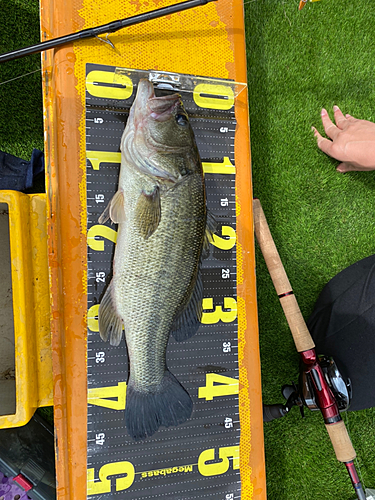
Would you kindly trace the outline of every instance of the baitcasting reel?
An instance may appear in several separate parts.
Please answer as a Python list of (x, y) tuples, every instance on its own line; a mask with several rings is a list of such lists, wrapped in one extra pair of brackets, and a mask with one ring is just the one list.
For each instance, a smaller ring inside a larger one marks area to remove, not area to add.
[[(301, 416), (304, 417), (304, 406), (306, 406), (311, 410), (322, 410), (317, 402), (321, 399), (319, 392), (322, 391), (322, 387), (319, 375), (315, 367), (308, 369), (302, 362), (298, 388), (294, 382), (292, 385), (284, 385), (282, 388), (282, 395), (286, 400), (286, 404), (263, 405), (263, 418), (264, 422), (268, 422), (286, 415), (294, 405), (300, 407)], [(340, 411), (345, 411), (349, 408), (352, 397), (352, 389), (351, 380), (344, 375), (338, 368), (332, 357), (328, 357), (323, 355), (318, 355), (318, 362), (329, 387), (333, 394)]]

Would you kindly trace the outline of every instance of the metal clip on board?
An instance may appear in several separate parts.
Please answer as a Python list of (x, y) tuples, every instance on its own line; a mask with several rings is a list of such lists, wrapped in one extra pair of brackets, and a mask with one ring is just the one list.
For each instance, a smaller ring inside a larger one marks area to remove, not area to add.
[(315, 345), (302, 315), (288, 278), (269, 229), (261, 204), (258, 199), (253, 199), (253, 206), (255, 233), (275, 288), (291, 331), (297, 350), (300, 355), (304, 372), (310, 374), (317, 403), (320, 409), (338, 461), (344, 462), (359, 500), (366, 500), (366, 496), (358, 476), (354, 463), (356, 455), (344, 422), (341, 417), (334, 395), (327, 383), (315, 349)]
[(37, 407), (53, 405), (50, 315), (49, 282), (48, 277), (47, 246), (46, 194), (27, 195), (16, 191), (0, 191), (0, 205), (9, 215), (9, 228), (13, 314), (15, 353), (15, 380), (0, 380), (0, 398), (10, 404), (0, 406), (0, 429), (10, 428), (24, 425), (31, 419)]

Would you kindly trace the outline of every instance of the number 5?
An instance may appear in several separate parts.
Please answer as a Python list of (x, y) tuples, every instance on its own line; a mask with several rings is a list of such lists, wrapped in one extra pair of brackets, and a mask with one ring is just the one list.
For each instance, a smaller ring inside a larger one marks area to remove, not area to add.
[(125, 477), (117, 478), (115, 481), (116, 487), (116, 491), (120, 491), (128, 489), (133, 484), (135, 477), (135, 469), (132, 463), (125, 461), (121, 462), (109, 463), (102, 466), (99, 472), (99, 481), (95, 481), (95, 469), (91, 468), (87, 470), (87, 495), (94, 495), (106, 493), (111, 493), (111, 481), (108, 476), (123, 474), (127, 474)]
[(230, 463), (228, 458), (233, 458), (233, 470), (239, 469), (239, 446), (234, 446), (228, 447), (219, 448), (219, 462), (210, 464), (206, 463), (215, 459), (215, 448), (204, 450), (200, 455), (198, 461), (198, 469), (201, 475), (206, 476), (210, 476), (219, 475), (223, 474), (228, 471)]

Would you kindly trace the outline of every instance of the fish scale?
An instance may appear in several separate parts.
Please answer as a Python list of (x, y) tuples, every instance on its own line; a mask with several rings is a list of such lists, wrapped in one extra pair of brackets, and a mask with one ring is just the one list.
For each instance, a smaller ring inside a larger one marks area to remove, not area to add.
[[(148, 354), (142, 362), (131, 363), (131, 378), (141, 387), (151, 383), (160, 382), (165, 372), (165, 351), (174, 317), (185, 297), (190, 292), (192, 277), (196, 272), (199, 262), (205, 228), (205, 210), (202, 181), (199, 175), (194, 174), (178, 188), (161, 196), (161, 219), (158, 229), (149, 239), (145, 240), (139, 234), (135, 218), (123, 224), (127, 227), (125, 231), (119, 230), (118, 245), (124, 248), (123, 263), (115, 265), (115, 281), (118, 285), (121, 296), (119, 313), (125, 320), (126, 340), (130, 358), (141, 359), (147, 347)], [(134, 212), (129, 207), (130, 217), (134, 216)], [(142, 288), (141, 294), (133, 292)], [(132, 198), (130, 189), (129, 198)]]

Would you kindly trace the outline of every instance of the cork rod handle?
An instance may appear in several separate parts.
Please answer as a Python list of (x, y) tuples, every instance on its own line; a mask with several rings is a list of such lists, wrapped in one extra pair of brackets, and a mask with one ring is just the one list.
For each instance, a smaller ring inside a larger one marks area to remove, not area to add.
[(326, 424), (326, 428), (332, 443), (336, 456), (337, 460), (344, 463), (354, 460), (356, 457), (356, 453), (353, 446), (350, 438), (347, 431), (344, 421), (342, 420), (334, 424)]
[(278, 295), (295, 342), (296, 347), (298, 352), (302, 352), (316, 347), (307, 328), (283, 265), (271, 234), (259, 199), (253, 199), (253, 207), (255, 233), (275, 288)]

